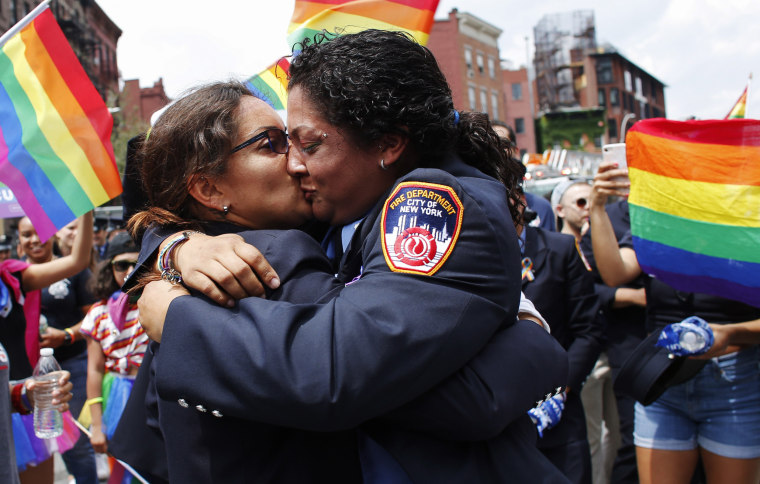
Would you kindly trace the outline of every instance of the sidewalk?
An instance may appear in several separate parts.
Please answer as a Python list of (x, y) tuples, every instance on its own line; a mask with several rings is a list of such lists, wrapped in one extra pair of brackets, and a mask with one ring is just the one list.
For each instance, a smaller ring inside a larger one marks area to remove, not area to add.
[(59, 453), (55, 453), (54, 458), (55, 473), (54, 476), (54, 484), (68, 484), (68, 472), (67, 472), (63, 461)]
[[(54, 466), (55, 470), (54, 475), (54, 484), (69, 484), (69, 476), (66, 470), (65, 465), (59, 453), (55, 453), (54, 458)], [(103, 480), (101, 479), (100, 483), (106, 483), (107, 479)], [(73, 479), (71, 482), (74, 483)]]

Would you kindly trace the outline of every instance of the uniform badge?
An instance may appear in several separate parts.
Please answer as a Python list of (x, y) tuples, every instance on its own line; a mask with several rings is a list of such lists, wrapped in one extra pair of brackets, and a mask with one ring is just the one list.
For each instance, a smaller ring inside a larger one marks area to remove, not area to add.
[(463, 205), (451, 187), (437, 184), (418, 182), (401, 182), (385, 202), (382, 217), (382, 227), (383, 233), (382, 246), (385, 259), (391, 271), (416, 274), (433, 275), (445, 262), (454, 248), (460, 232), (463, 212)]

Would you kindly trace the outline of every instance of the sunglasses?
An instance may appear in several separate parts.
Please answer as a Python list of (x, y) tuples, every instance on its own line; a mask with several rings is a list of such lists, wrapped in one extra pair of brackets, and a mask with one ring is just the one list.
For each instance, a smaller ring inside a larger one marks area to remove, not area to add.
[(586, 198), (580, 198), (575, 201), (575, 203), (578, 208), (582, 209), (586, 207), (588, 202)]
[(134, 267), (138, 264), (136, 260), (116, 260), (111, 262), (113, 269), (119, 272), (123, 272), (129, 270), (130, 267)]
[(234, 147), (231, 151), (232, 154), (262, 139), (267, 138), (268, 146), (272, 152), (280, 154), (287, 154), (289, 150), (288, 136), (283, 130), (277, 129), (268, 129), (252, 137), (246, 141)]

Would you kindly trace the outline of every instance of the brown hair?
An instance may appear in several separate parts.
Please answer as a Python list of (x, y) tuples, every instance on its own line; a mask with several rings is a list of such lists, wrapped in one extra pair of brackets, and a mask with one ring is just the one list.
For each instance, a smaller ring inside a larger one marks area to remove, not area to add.
[(147, 208), (133, 215), (128, 222), (128, 229), (138, 241), (150, 224), (171, 225), (180, 228), (197, 228), (199, 224), (196, 208), (198, 204), (189, 193), (188, 186), (197, 176), (220, 176), (226, 171), (227, 162), (238, 127), (234, 114), (244, 96), (250, 96), (251, 92), (241, 82), (230, 81), (209, 84), (194, 89), (168, 107), (156, 122), (149, 133), (139, 144), (137, 157), (144, 192), (147, 199)]

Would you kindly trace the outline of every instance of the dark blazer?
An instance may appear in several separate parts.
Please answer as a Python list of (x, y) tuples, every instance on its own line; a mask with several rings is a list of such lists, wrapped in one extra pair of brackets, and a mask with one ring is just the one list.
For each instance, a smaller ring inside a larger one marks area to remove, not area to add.
[(526, 226), (525, 256), (531, 259), (535, 278), (532, 282), (527, 278), (522, 280), (523, 291), (550, 324), (552, 334), (567, 351), (570, 365), (568, 384), (571, 390), (559, 425), (547, 431), (539, 442), (539, 447), (551, 447), (560, 443), (576, 440), (586, 440), (585, 418), (579, 396), (584, 381), (593, 368), (601, 350), (602, 326), (597, 318), (598, 299), (594, 291), (593, 280), (580, 255), (573, 236)]
[[(563, 350), (535, 324), (515, 321), (519, 291), (517, 246), (502, 187), (475, 170), (453, 160), (452, 166), (465, 172), (464, 180), (438, 170), (418, 170), (403, 179), (447, 185), (455, 191), (463, 204), (462, 229), (456, 247), (434, 277), (391, 272), (381, 250), (381, 203), (366, 218), (344, 256), (338, 283), (321, 304), (289, 304), (251, 298), (244, 300), (233, 310), (221, 308), (202, 298), (181, 297), (171, 304), (164, 329), (163, 342), (155, 360), (160, 422), (167, 440), (171, 479), (184, 482), (289, 482), (286, 477), (301, 472), (298, 482), (345, 482), (372, 481), (373, 474), (354, 475), (356, 457), (371, 465), (356, 447), (356, 442), (378, 442), (386, 454), (395, 456), (411, 482), (471, 482), (480, 475), (499, 483), (515, 467), (533, 475), (562, 478), (535, 449), (535, 433), (524, 412), (566, 380), (566, 357)], [(283, 290), (299, 293), (300, 277), (284, 277), (273, 252), (263, 251), (283, 279)], [(478, 444), (449, 442), (422, 434), (440, 429), (457, 439), (488, 439)], [(419, 441), (420, 450), (399, 452), (399, 445)], [(513, 449), (514, 460), (498, 455), (497, 449)], [(461, 480), (451, 481), (453, 470), (466, 468)], [(418, 468), (436, 454), (442, 462)], [(279, 249), (292, 246), (278, 241), (270, 246)], [(350, 432), (352, 448), (343, 430), (359, 428)], [(286, 430), (285, 425), (308, 430)], [(313, 447), (320, 458), (309, 455)], [(405, 416), (403, 403), (410, 402)]]

